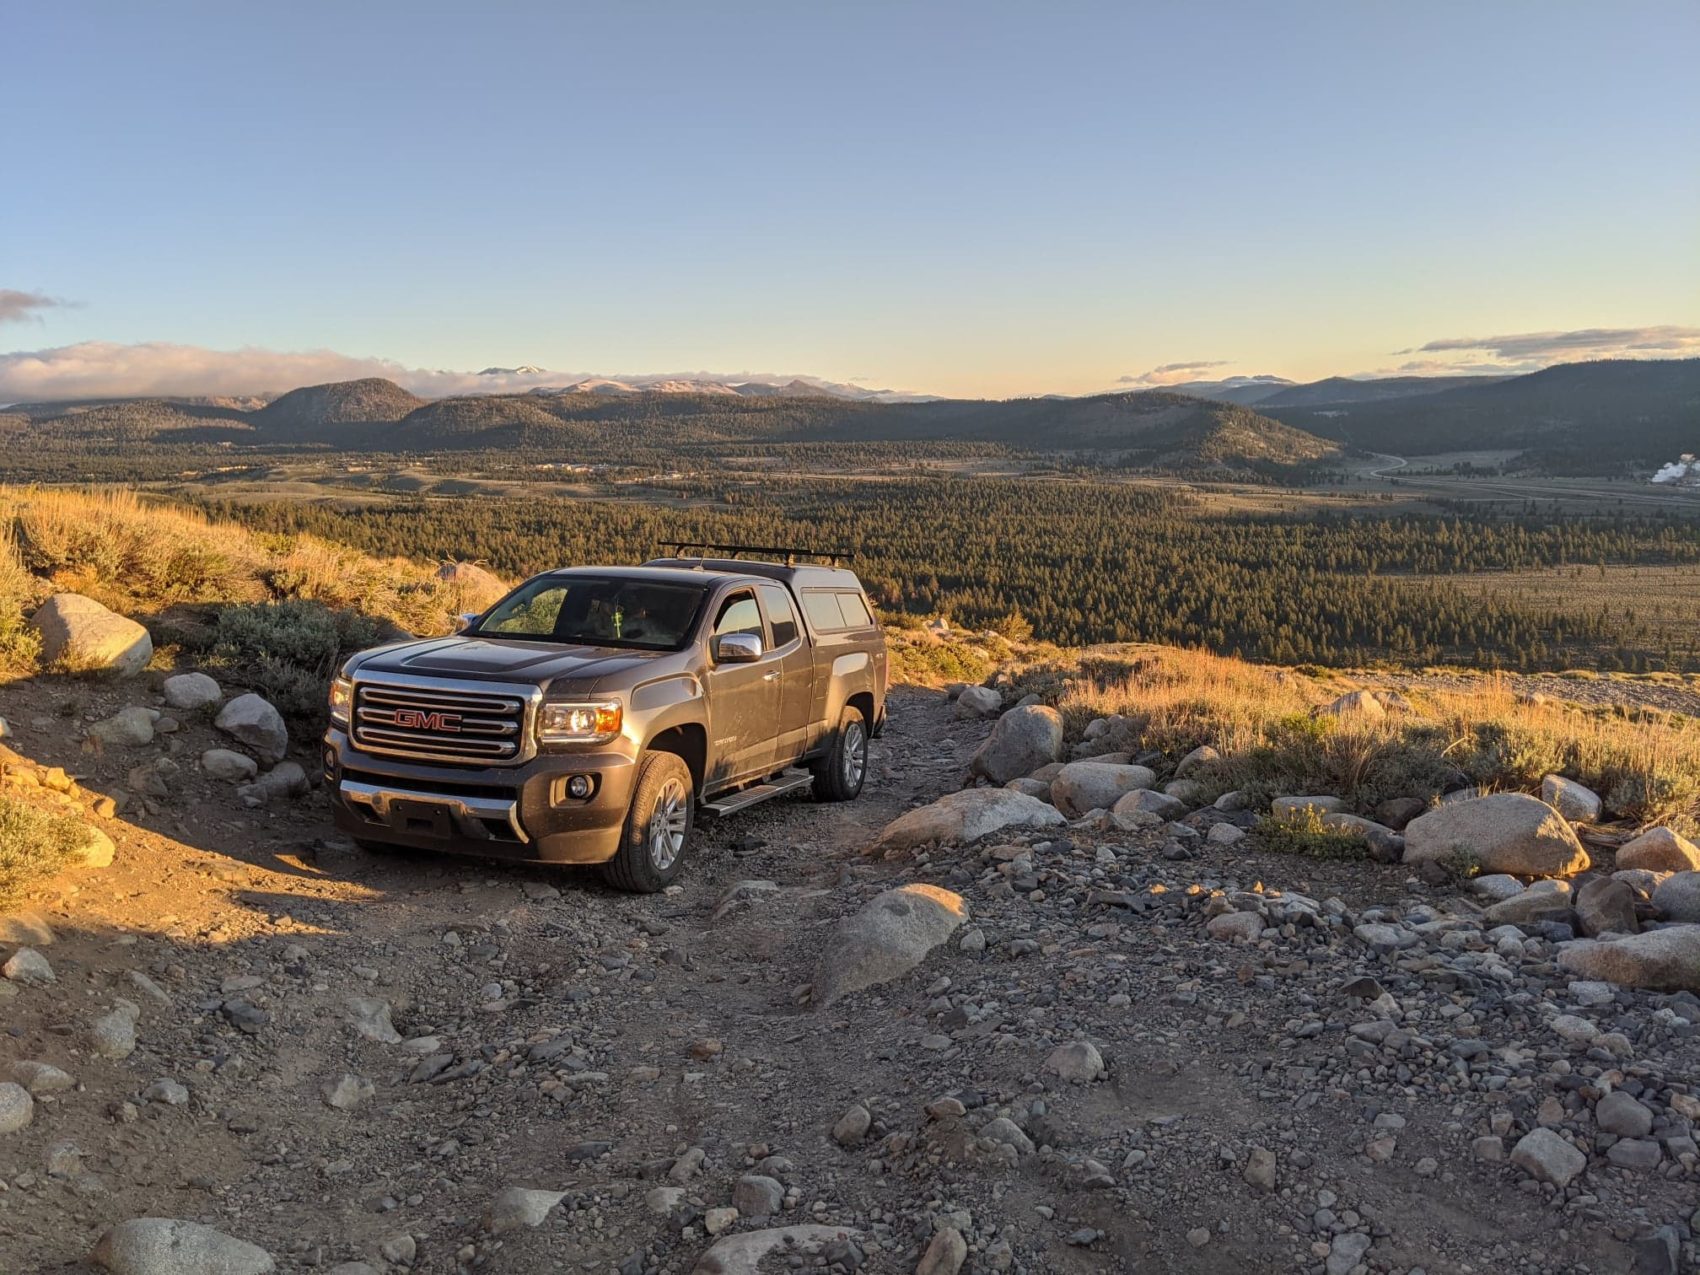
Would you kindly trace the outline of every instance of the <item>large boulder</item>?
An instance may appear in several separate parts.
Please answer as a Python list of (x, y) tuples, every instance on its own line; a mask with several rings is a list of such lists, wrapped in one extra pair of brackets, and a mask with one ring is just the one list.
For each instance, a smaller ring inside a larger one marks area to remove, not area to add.
[(1595, 876), (1587, 879), (1575, 893), (1574, 908), (1582, 934), (1590, 938), (1609, 933), (1635, 934), (1639, 928), (1635, 910), (1634, 890), (1627, 883), (1608, 878)]
[(105, 1233), (91, 1255), (92, 1260), (115, 1275), (268, 1275), (276, 1269), (272, 1257), (259, 1247), (195, 1222), (158, 1218), (138, 1218), (119, 1223)]
[(879, 894), (857, 912), (840, 922), (827, 942), (815, 972), (814, 993), (817, 1004), (828, 1005), (850, 993), (899, 978), (918, 966), (931, 950), (946, 940), (967, 918), (966, 904), (959, 895), (930, 884), (912, 883)]
[(1176, 779), (1186, 779), (1200, 769), (1223, 760), (1219, 751), (1207, 743), (1194, 749), (1183, 757), (1177, 764), (1174, 772)]
[(1063, 739), (1063, 720), (1055, 709), (1042, 705), (1030, 705), (1014, 709), (999, 718), (990, 735), (975, 754), (970, 764), (971, 773), (998, 786), (1029, 775), (1041, 766), (1057, 761), (1061, 754)]
[(1651, 990), (1700, 992), (1700, 925), (1672, 925), (1611, 939), (1586, 939), (1565, 944), (1558, 953), (1559, 967), (1585, 980), (1596, 980)]
[(90, 598), (72, 593), (54, 595), (34, 613), (30, 622), (41, 634), (43, 659), (50, 663), (60, 663), (76, 672), (105, 672), (125, 678), (144, 671), (153, 656), (152, 642), (147, 630), (139, 623), (119, 615)]
[(1619, 870), (1642, 869), (1658, 872), (1681, 872), (1700, 871), (1700, 848), (1668, 827), (1658, 826), (1648, 830), (1619, 848), (1615, 859)]
[(249, 747), (267, 764), (275, 764), (284, 758), (288, 745), (288, 732), (282, 716), (274, 706), (258, 694), (247, 693), (230, 700), (216, 717), (215, 726)]
[(1695, 923), (1700, 921), (1700, 870), (1675, 873), (1661, 881), (1654, 890), (1652, 896), (1653, 906), (1662, 917), (1670, 921)]
[(1386, 715), (1385, 707), (1373, 691), (1358, 690), (1344, 694), (1319, 710), (1319, 714), (1337, 718), (1356, 718), (1366, 722), (1383, 719)]
[(1580, 783), (1556, 774), (1547, 774), (1542, 781), (1541, 799), (1553, 807), (1567, 819), (1573, 822), (1596, 822), (1601, 815), (1602, 801), (1598, 794)]
[(1125, 793), (1154, 787), (1156, 775), (1149, 767), (1129, 764), (1113, 764), (1095, 761), (1081, 761), (1068, 764), (1052, 779), (1051, 798), (1056, 808), (1070, 818), (1078, 818), (1095, 809), (1110, 810)]
[(1010, 827), (1043, 827), (1064, 824), (1065, 818), (1055, 807), (1031, 796), (1007, 788), (965, 790), (948, 794), (932, 804), (906, 813), (886, 826), (871, 849), (873, 853), (899, 852), (932, 842), (968, 842)]
[(954, 713), (959, 718), (972, 718), (992, 716), (1001, 711), (1003, 704), (1003, 697), (996, 689), (980, 686), (968, 686), (961, 691), (955, 702)]
[(1445, 862), (1459, 857), (1477, 864), (1482, 872), (1547, 877), (1573, 875), (1589, 868), (1590, 858), (1566, 820), (1556, 810), (1532, 796), (1519, 793), (1499, 793), (1443, 805), (1415, 819), (1406, 827), (1404, 863)]

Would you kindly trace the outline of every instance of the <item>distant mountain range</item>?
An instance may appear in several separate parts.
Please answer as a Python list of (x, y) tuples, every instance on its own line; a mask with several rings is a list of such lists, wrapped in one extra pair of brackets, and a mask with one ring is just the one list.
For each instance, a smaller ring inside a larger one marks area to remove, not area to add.
[[(1073, 398), (879, 401), (799, 378), (788, 383), (588, 380), (516, 393), (482, 394), (427, 401), (380, 377), (303, 387), (271, 399), (159, 398), (16, 405), (0, 411), (0, 428), (44, 438), (125, 444), (152, 439), (385, 450), (522, 448), (610, 453), (693, 444), (829, 442), (992, 442), (1027, 451), (1094, 451), (1126, 463), (1175, 469), (1262, 468), (1310, 464), (1352, 449), (1412, 456), (1454, 451), (1515, 450), (1547, 468), (1591, 472), (1657, 468), (1672, 456), (1700, 449), (1700, 359), (1573, 363), (1518, 377), (1330, 379), (1301, 386), (1260, 377)], [(1228, 395), (1259, 394), (1255, 410)]]

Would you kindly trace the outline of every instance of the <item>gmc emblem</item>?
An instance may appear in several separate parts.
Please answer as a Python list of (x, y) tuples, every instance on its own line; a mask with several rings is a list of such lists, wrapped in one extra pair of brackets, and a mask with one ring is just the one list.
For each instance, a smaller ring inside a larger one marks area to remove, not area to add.
[(396, 709), (393, 714), (393, 721), (397, 727), (442, 733), (459, 733), (461, 729), (461, 715), (452, 713), (438, 712), (426, 712), (409, 709)]

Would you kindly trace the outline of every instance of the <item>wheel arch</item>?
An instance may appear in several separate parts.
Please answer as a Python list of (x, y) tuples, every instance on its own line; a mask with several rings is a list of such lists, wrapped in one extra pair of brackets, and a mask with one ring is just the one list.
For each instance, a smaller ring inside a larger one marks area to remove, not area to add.
[(685, 763), (691, 775), (695, 795), (700, 799), (706, 774), (708, 741), (706, 727), (700, 722), (688, 721), (674, 724), (655, 733), (647, 742), (645, 748), (646, 753), (663, 752), (679, 756)]

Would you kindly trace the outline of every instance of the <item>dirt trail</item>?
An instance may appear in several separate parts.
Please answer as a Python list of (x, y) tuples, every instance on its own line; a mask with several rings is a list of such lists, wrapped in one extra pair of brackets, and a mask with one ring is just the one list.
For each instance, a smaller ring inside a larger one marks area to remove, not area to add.
[[(1299, 861), (1197, 841), (1172, 861), (1161, 833), (1054, 830), (1001, 851), (957, 848), (890, 863), (861, 854), (878, 829), (903, 810), (955, 788), (988, 724), (957, 721), (939, 693), (899, 690), (862, 801), (837, 807), (791, 797), (705, 828), (679, 887), (653, 898), (614, 894), (594, 874), (360, 851), (330, 831), (321, 796), (252, 813), (187, 763), (218, 739), (197, 722), (149, 749), (87, 755), (58, 707), (65, 689), (41, 682), (0, 691), (19, 753), (84, 774), (90, 789), (122, 793), (129, 768), (163, 751), (186, 762), (172, 794), (108, 824), (120, 851), (112, 869), (67, 875), (38, 906), (54, 927), (56, 985), (1, 1000), (0, 1076), (23, 1058), (62, 1066), (78, 1087), (38, 1098), (33, 1124), (0, 1140), (0, 1272), (91, 1272), (83, 1258), (112, 1222), (141, 1215), (195, 1219), (264, 1246), (288, 1275), (358, 1260), (385, 1271), (689, 1273), (710, 1245), (704, 1216), (770, 1178), (783, 1197), (771, 1222), (742, 1215), (728, 1233), (815, 1221), (856, 1236), (806, 1259), (817, 1269), (908, 1273), (941, 1227), (968, 1237), (967, 1271), (1313, 1271), (1371, 1239), (1378, 1271), (1630, 1270), (1634, 1230), (1693, 1209), (1693, 1166), (1626, 1180), (1602, 1168), (1585, 1202), (1554, 1205), (1511, 1170), (1469, 1156), (1496, 1101), (1519, 1126), (1560, 1074), (1514, 1068), (1511, 1086), (1477, 1093), (1439, 1042), (1500, 1032), (1546, 1062), (1541, 1005), (1563, 991), (1467, 987), (1447, 970), (1363, 947), (1345, 925), (1287, 928), (1257, 949), (1205, 938), (1203, 903), (1267, 884), (1338, 902), (1341, 917), (1404, 897), (1442, 903), (1395, 868)], [(817, 1009), (805, 994), (834, 923), (891, 883), (920, 879), (963, 893), (985, 950), (946, 945), (909, 977)], [(1364, 1011), (1337, 989), (1369, 973), (1405, 1000), (1418, 1044), (1375, 1058), (1346, 1034)], [(1634, 1072), (1654, 1092), (1695, 1062), (1694, 1037), (1639, 1006)], [(492, 1237), (483, 1216), (497, 1190), (514, 1185), (566, 1193), (540, 1226)], [(136, 1052), (117, 1061), (89, 1052), (86, 1025), (120, 997), (140, 1006)], [(1041, 1066), (1056, 1045), (1086, 1036), (1105, 1052), (1108, 1081), (1064, 1085)], [(350, 1026), (350, 997), (386, 1002), (402, 1044), (367, 1040)], [(322, 1088), (345, 1074), (370, 1080), (374, 1092), (350, 1111), (327, 1106)], [(1006, 1115), (1032, 1144), (1019, 1158), (976, 1135)], [(831, 1130), (855, 1103), (872, 1116), (865, 1139), (841, 1146)], [(1248, 1155), (1273, 1148), (1280, 1168), (1273, 1190), (1248, 1184)], [(80, 709), (99, 717), (146, 692), (96, 687)], [(1365, 1155), (1385, 1113), (1402, 1123), (1393, 1159)]]

